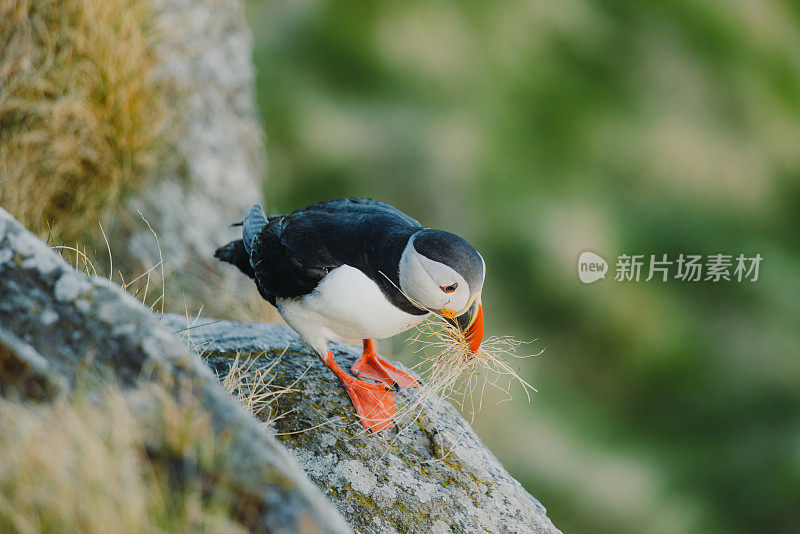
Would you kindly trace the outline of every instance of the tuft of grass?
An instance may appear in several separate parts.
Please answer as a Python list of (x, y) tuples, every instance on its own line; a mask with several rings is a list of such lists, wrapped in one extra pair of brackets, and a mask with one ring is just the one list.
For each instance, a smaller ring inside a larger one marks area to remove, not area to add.
[(283, 395), (301, 392), (295, 387), (305, 374), (305, 372), (298, 376), (291, 384), (284, 386), (276, 383), (275, 367), (280, 363), (283, 353), (265, 366), (258, 365), (263, 360), (257, 356), (251, 356), (244, 359), (237, 353), (226, 373), (218, 378), (224, 390), (239, 401), (255, 416), (268, 425), (289, 414), (287, 412), (279, 413), (275, 410), (276, 403)]
[[(142, 304), (152, 312), (160, 303), (160, 316), (163, 317), (166, 297), (166, 284), (164, 270), (164, 261), (158, 235), (140, 210), (139, 214), (153, 236), (159, 259), (157, 263), (134, 276), (129, 276), (127, 280), (121, 269), (115, 270), (111, 246), (101, 224), (99, 228), (107, 250), (109, 270), (108, 280), (115, 283), (119, 284), (122, 289), (141, 300)], [(51, 245), (68, 263), (74, 264), (75, 272), (84, 274), (88, 277), (97, 277), (98, 273), (93, 257), (88, 253), (85, 246), (80, 246), (76, 242), (75, 246), (65, 245)], [(151, 278), (160, 268), (160, 276), (156, 276), (156, 281), (160, 280), (160, 294), (153, 302), (150, 298)], [(186, 308), (187, 323), (189, 319), (188, 307)], [(50, 234), (46, 242), (50, 243)]]
[(0, 0), (0, 185), (4, 206), (29, 228), (42, 235), (52, 222), (55, 242), (72, 242), (85, 239), (89, 226), (107, 218), (126, 192), (140, 187), (155, 168), (164, 143), (168, 109), (163, 89), (154, 80), (153, 34), (148, 27), (148, 3), (135, 0)]
[[(144, 386), (130, 394), (111, 387), (92, 401), (81, 395), (59, 400), (52, 406), (0, 399), (0, 511), (0, 531), (25, 533), (44, 532), (85, 533), (192, 532), (196, 531), (246, 532), (245, 528), (231, 519), (232, 501), (228, 495), (210, 489), (203, 472), (223, 458), (224, 445), (214, 439), (208, 415), (200, 409), (190, 409), (152, 386)], [(158, 399), (159, 415), (145, 425), (125, 397), (132, 394)], [(146, 442), (146, 435), (159, 436), (160, 442)], [(180, 477), (175, 476), (175, 461), (181, 464)]]
[(517, 383), (530, 402), (530, 392), (537, 390), (519, 375), (519, 370), (508, 363), (511, 359), (527, 358), (539, 355), (543, 352), (519, 356), (516, 350), (524, 343), (509, 336), (499, 337), (494, 336), (484, 339), (478, 351), (474, 353), (470, 350), (466, 335), (462, 330), (435, 313), (418, 325), (416, 334), (408, 340), (421, 346), (416, 350), (422, 360), (412, 368), (422, 376), (423, 384), (411, 405), (404, 408), (402, 416), (410, 414), (430, 400), (435, 403), (443, 399), (449, 399), (474, 416), (482, 407), (483, 396), (487, 386), (498, 389), (504, 393), (506, 401), (512, 398), (512, 384)]

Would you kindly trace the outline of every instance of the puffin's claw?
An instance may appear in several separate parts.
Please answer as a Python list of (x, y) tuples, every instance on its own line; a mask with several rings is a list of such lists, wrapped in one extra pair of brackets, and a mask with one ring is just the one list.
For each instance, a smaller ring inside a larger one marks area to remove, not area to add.
[[(386, 390), (393, 391), (399, 391), (400, 387), (395, 381), (392, 381), (391, 385), (387, 385), (384, 380), (380, 380), (377, 378), (373, 378), (365, 374), (364, 378), (370, 378), (374, 380), (377, 380), (385, 385)], [(361, 371), (355, 368), (355, 363), (351, 368), (351, 372), (353, 376), (357, 377), (361, 375)]]

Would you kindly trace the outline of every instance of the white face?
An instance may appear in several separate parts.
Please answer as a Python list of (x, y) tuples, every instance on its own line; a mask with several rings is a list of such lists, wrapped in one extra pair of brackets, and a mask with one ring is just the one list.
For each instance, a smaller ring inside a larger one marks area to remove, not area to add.
[(473, 294), (482, 288), (470, 288), (464, 278), (448, 265), (432, 260), (417, 252), (413, 245), (413, 236), (406, 247), (402, 255), (399, 267), (399, 282), (401, 291), (417, 304), (431, 310), (449, 310), (457, 315), (465, 311)]

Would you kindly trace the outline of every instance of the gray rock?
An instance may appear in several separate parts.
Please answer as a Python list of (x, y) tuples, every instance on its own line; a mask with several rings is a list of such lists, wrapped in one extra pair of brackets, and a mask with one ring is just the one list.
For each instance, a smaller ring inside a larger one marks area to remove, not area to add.
[[(289, 327), (275, 324), (249, 324), (201, 319), (193, 328), (186, 330), (186, 319), (168, 315), (164, 321), (198, 347), (211, 366), (222, 376), (229, 369), (235, 355), (257, 357), (256, 365), (264, 367), (275, 364), (272, 374), (273, 386), (288, 387), (302, 377), (294, 387), (296, 391), (279, 397), (273, 408), (279, 417), (270, 425), (276, 436), (289, 448), (310, 477), (334, 503), (355, 530), (362, 533), (429, 532), (496, 532), (523, 533), (558, 532), (546, 515), (545, 508), (509, 474), (475, 434), (467, 423), (449, 403), (442, 401), (437, 412), (430, 402), (424, 405), (418, 417), (405, 424), (400, 431), (387, 430), (376, 435), (367, 434), (357, 421), (349, 398), (335, 377)], [(334, 342), (331, 346), (340, 365), (346, 370), (360, 354), (360, 348)], [(417, 390), (405, 389), (397, 394), (398, 406), (412, 399)]]
[(52, 369), (47, 360), (29, 345), (10, 332), (0, 327), (0, 396), (7, 397), (20, 396), (27, 399), (50, 401), (64, 393), (66, 386), (65, 380)]
[[(0, 208), (0, 394), (42, 401), (54, 398), (78, 384), (87, 390), (112, 384), (124, 388), (140, 385), (145, 381), (160, 383), (176, 397), (188, 395), (209, 414), (215, 436), (227, 443), (224, 470), (202, 472), (208, 481), (224, 480), (229, 490), (239, 497), (248, 514), (246, 524), (251, 530), (261, 532), (319, 532), (342, 533), (351, 531), (341, 516), (310, 481), (283, 446), (265, 432), (262, 427), (247, 411), (224, 392), (209, 369), (135, 299), (110, 282), (77, 274), (50, 248), (25, 229), (6, 212)], [(157, 408), (157, 399), (139, 398), (135, 412), (144, 418)], [(149, 454), (158, 455), (158, 439)]]

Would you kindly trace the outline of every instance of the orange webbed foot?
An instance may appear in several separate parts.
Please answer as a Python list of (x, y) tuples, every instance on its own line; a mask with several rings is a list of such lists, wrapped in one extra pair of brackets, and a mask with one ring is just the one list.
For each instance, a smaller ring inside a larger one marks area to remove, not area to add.
[(349, 376), (349, 380), (342, 380), (343, 385), (350, 398), (363, 426), (374, 433), (395, 426), (393, 421), (396, 411), (394, 392), (382, 384), (371, 384)]
[(394, 392), (382, 384), (374, 384), (363, 381), (349, 375), (345, 372), (335, 363), (333, 353), (329, 351), (324, 363), (334, 371), (345, 389), (355, 409), (361, 423), (364, 427), (372, 432), (377, 432), (395, 426), (393, 421), (396, 411)]
[(351, 372), (356, 376), (376, 380), (395, 389), (406, 387), (418, 387), (420, 384), (416, 379), (406, 372), (401, 370), (378, 356), (375, 350), (373, 340), (369, 339), (364, 339), (364, 351), (362, 355), (351, 367)]

